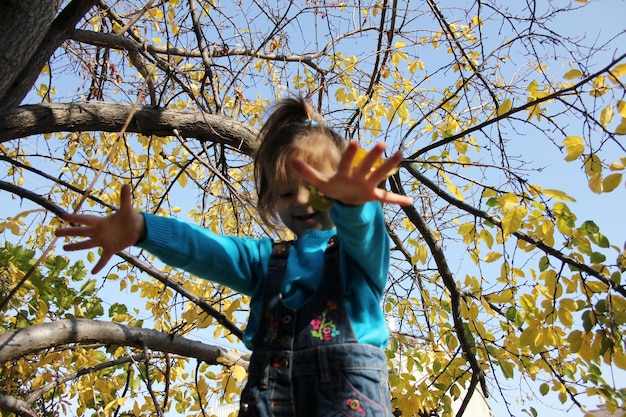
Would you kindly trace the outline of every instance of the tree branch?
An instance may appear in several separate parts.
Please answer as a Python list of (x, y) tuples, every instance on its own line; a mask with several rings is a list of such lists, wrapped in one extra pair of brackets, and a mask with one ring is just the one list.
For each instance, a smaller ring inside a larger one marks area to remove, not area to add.
[(104, 345), (118, 345), (134, 347), (140, 349), (145, 346), (152, 350), (177, 354), (187, 357), (192, 357), (210, 364), (236, 364), (247, 367), (247, 360), (243, 358), (241, 354), (227, 351), (218, 346), (214, 346), (179, 336), (150, 329), (129, 326), (116, 323), (84, 319), (69, 319), (34, 325), (0, 334), (0, 362), (12, 361), (30, 354), (73, 343), (96, 343)]
[[(26, 105), (4, 112), (0, 112), (0, 143), (13, 139), (32, 135), (65, 131), (71, 132), (92, 131), (119, 132), (133, 109), (132, 105), (101, 103), (53, 103), (48, 104)], [(144, 106), (138, 108), (125, 131), (147, 135), (170, 136), (175, 128), (182, 137), (224, 144), (246, 155), (251, 155), (257, 146), (257, 131), (248, 125), (223, 116), (155, 107)]]
[[(442, 279), (450, 295), (451, 307), (451, 313), (455, 330), (465, 358), (472, 369), (472, 381), (468, 389), (467, 396), (471, 398), (476, 382), (480, 382), (481, 388), (485, 397), (489, 395), (484, 372), (480, 366), (476, 357), (472, 351), (472, 347), (465, 329), (461, 315), (461, 305), (462, 295), (454, 280), (454, 276), (449, 268), (444, 252), (428, 225), (424, 219), (412, 205), (410, 206), (403, 206), (402, 209), (410, 220), (415, 225), (429, 247), (439, 271)], [(397, 174), (391, 177), (390, 185), (392, 191), (396, 193), (405, 194), (399, 181), (398, 182)]]
[[(605, 275), (600, 271), (595, 270), (593, 267), (564, 254), (558, 250), (529, 235), (518, 230), (510, 233), (517, 238), (533, 245), (542, 251), (567, 264), (596, 278), (626, 298), (626, 287), (620, 285), (615, 282), (609, 277)], [(443, 191), (428, 178), (415, 169), (411, 164), (405, 164), (407, 171), (417, 180), (435, 193), (449, 203), (466, 212), (490, 222), (502, 230), (502, 221), (497, 217), (463, 202), (448, 194)]]
[(0, 393), (0, 410), (4, 410), (15, 413), (17, 416), (24, 417), (39, 417), (39, 414), (30, 408), (29, 404), (22, 400), (14, 397), (5, 395)]

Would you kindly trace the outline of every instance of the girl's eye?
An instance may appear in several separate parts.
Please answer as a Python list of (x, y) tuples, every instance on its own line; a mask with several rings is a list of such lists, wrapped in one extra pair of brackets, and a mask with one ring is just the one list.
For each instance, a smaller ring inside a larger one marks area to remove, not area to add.
[(293, 192), (289, 191), (287, 192), (281, 193), (279, 194), (279, 198), (283, 199), (292, 197), (293, 196)]

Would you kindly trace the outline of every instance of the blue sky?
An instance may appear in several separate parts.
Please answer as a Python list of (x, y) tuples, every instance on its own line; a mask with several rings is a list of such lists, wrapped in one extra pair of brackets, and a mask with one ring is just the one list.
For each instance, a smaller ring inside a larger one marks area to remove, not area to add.
[[(576, 199), (576, 203), (569, 204), (578, 216), (580, 222), (586, 219), (594, 219), (613, 244), (621, 245), (626, 239), (626, 223), (622, 219), (626, 197), (626, 190), (623, 185), (612, 193), (596, 195), (591, 192), (588, 187), (581, 186), (586, 180), (577, 163), (570, 163), (564, 168), (562, 163), (555, 163), (555, 158), (563, 159), (563, 155), (548, 147), (538, 147), (534, 162), (546, 168), (541, 173), (537, 173), (537, 183), (541, 183), (542, 187), (561, 189)], [(622, 0), (599, 0), (590, 2), (590, 7), (585, 8), (584, 12), (568, 14), (568, 21), (558, 22), (561, 27), (575, 36), (585, 33), (593, 37), (597, 36), (600, 45), (607, 34), (625, 30), (626, 2)], [(541, 415), (567, 415), (573, 417), (583, 416), (578, 410), (556, 412), (552, 409), (541, 406), (542, 397), (528, 400), (528, 404), (542, 411)], [(117, 283), (107, 286), (105, 291), (99, 294), (106, 301), (112, 303), (119, 299), (120, 295), (116, 289)], [(226, 347), (233, 346), (224, 340), (216, 341), (199, 333), (193, 336), (211, 344), (222, 344)], [(506, 411), (497, 397), (491, 404), (496, 415), (504, 415)], [(8, 212), (14, 213), (19, 210), (19, 202), (11, 200)], [(63, 94), (63, 89), (72, 89), (71, 79), (66, 86), (58, 85), (59, 93)], [(553, 74), (561, 74), (566, 72), (568, 68), (551, 68)], [(533, 137), (527, 137), (529, 146), (533, 146)], [(617, 51), (607, 50), (606, 54), (607, 58)], [(520, 399), (526, 401), (520, 391)], [(552, 403), (560, 408), (557, 402)], [(593, 406), (591, 398), (589, 405)], [(144, 305), (139, 302), (135, 305)], [(182, 201), (181, 206), (186, 204)]]

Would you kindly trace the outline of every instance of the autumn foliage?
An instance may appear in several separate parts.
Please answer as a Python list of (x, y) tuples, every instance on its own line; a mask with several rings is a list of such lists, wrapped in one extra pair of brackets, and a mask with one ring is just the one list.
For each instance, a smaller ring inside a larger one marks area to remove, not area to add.
[(267, 105), (291, 93), (304, 94), (332, 126), (367, 149), (373, 141), (386, 140), (388, 150), (405, 154), (401, 167), (381, 186), (414, 197), (413, 207), (384, 206), (394, 258), (383, 306), (395, 333), (388, 349), (392, 403), (405, 416), (463, 413), (472, 392), (482, 393), (490, 404), (508, 415), (545, 414), (540, 404), (583, 414), (602, 401), (610, 411), (626, 405), (626, 295), (623, 221), (605, 201), (612, 194), (625, 201), (626, 56), (623, 27), (604, 26), (599, 36), (577, 32), (569, 23), (596, 14), (624, 16), (623, 2), (611, 11), (607, 1), (475, 2), (408, 1), (332, 2), (225, 2), (193, 0), (52, 1), (26, 0), (5, 5), (2, 50), (0, 96), (0, 234), (0, 407), (4, 415), (210, 415), (209, 406), (235, 402), (246, 373), (245, 351), (239, 343), (249, 300), (235, 292), (167, 266), (137, 248), (123, 253), (101, 276), (88, 274), (97, 252), (69, 256), (53, 236), (64, 210), (103, 214), (115, 210), (122, 184), (131, 183), (136, 206), (145, 211), (182, 218), (220, 233), (288, 238), (287, 232), (267, 230), (256, 213), (251, 158)]

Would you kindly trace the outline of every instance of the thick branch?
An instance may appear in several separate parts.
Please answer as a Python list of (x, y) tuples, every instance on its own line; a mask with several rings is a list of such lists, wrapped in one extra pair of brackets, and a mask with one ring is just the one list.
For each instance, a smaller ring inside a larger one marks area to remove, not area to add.
[[(55, 103), (51, 104), (25, 105), (0, 114), (0, 143), (12, 139), (38, 134), (61, 132), (95, 131), (120, 132), (130, 112), (135, 110), (132, 105), (101, 103)], [(257, 145), (257, 131), (244, 123), (221, 116), (171, 109), (144, 106), (137, 109), (125, 131), (147, 135), (170, 136), (175, 128), (182, 137), (224, 144), (247, 155), (251, 155)]]
[(0, 410), (3, 410), (15, 413), (17, 416), (24, 417), (39, 417), (38, 413), (31, 409), (29, 405), (24, 401), (20, 399), (10, 396), (0, 394)]
[(184, 338), (180, 336), (143, 328), (128, 326), (110, 322), (82, 319), (70, 319), (35, 325), (7, 332), (0, 335), (0, 362), (12, 361), (22, 357), (48, 349), (74, 343), (96, 343), (104, 345), (118, 345), (142, 348), (178, 354), (185, 357), (192, 357), (210, 364), (238, 364), (247, 367), (247, 362), (238, 354), (224, 350), (223, 348)]
[(73, 0), (65, 7), (52, 23), (42, 42), (38, 46), (29, 61), (22, 67), (21, 71), (7, 91), (2, 97), (0, 103), (0, 111), (5, 111), (19, 105), (30, 90), (41, 71), (41, 70), (54, 52), (71, 34), (75, 30), (75, 26), (80, 19), (84, 16), (95, 3), (95, 0)]

